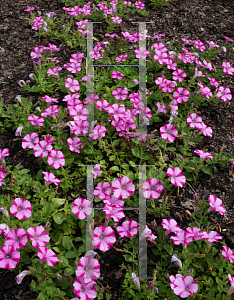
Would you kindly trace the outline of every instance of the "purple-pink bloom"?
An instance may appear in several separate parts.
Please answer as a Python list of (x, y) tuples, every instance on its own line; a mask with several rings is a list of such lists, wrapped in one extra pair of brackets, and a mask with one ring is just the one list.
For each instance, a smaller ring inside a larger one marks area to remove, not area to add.
[(79, 91), (80, 87), (79, 82), (75, 79), (67, 78), (66, 80), (65, 87), (71, 91), (71, 92), (75, 92)]
[(50, 155), (49, 153), (48, 159), (47, 161), (49, 166), (51, 166), (56, 169), (57, 169), (65, 165), (65, 157), (63, 153), (61, 151), (57, 150), (51, 150)]
[(195, 113), (192, 113), (192, 115), (191, 113), (187, 119), (187, 123), (188, 123), (190, 127), (198, 129), (201, 129), (202, 127), (202, 118)]
[(44, 139), (43, 141), (39, 141), (34, 147), (34, 149), (33, 147), (35, 157), (39, 157), (43, 158), (47, 157), (49, 153), (52, 149), (53, 148), (52, 145), (48, 144)]
[(214, 242), (218, 242), (219, 239), (222, 239), (222, 236), (219, 236), (217, 232), (213, 231), (209, 231), (211, 232), (203, 232), (203, 237), (206, 241), (207, 240), (209, 246), (211, 246), (211, 243)]
[(222, 254), (224, 258), (228, 259), (231, 263), (234, 263), (234, 254), (232, 250), (228, 247), (227, 246), (223, 246)]
[(186, 230), (181, 230), (178, 232), (176, 232), (175, 236), (170, 237), (170, 239), (172, 239), (175, 245), (184, 244), (188, 245), (189, 243), (193, 241), (193, 239), (192, 235), (185, 231)]
[(126, 220), (128, 221), (124, 221), (120, 227), (119, 225), (116, 229), (121, 237), (133, 237), (136, 233), (137, 235), (138, 229), (138, 225), (136, 221), (134, 220), (130, 220), (132, 221)]
[(48, 265), (49, 266), (53, 267), (55, 263), (57, 263), (59, 261), (57, 257), (55, 252), (50, 249), (48, 249), (44, 246), (39, 246), (39, 250), (37, 250), (38, 256), (41, 261), (46, 261)]
[[(95, 289), (96, 282), (90, 279), (87, 283), (83, 278), (78, 278), (78, 280), (75, 280), (73, 283), (73, 287), (74, 287), (73, 291), (79, 298), (80, 296), (80, 300), (88, 300), (96, 298), (97, 292), (96, 287)], [(77, 300), (79, 299), (77, 298), (76, 298)]]
[(222, 86), (221, 85), (218, 89), (216, 96), (220, 99), (221, 99), (226, 102), (226, 101), (230, 101), (232, 99), (232, 95), (230, 90), (227, 86), (226, 88)]
[(9, 245), (5, 245), (0, 248), (0, 268), (10, 270), (15, 268), (19, 261), (21, 257), (20, 254), (20, 252), (16, 250), (13, 246)]
[(220, 212), (221, 215), (223, 215), (227, 212), (226, 211), (223, 206), (222, 200), (218, 198), (218, 197), (213, 194), (209, 196), (208, 201), (209, 203), (210, 201), (210, 207), (217, 212)]
[(8, 148), (3, 148), (5, 149), (0, 149), (0, 160), (4, 159), (5, 157), (10, 155)]
[(181, 229), (181, 228), (177, 226), (177, 222), (173, 219), (168, 219), (170, 220), (164, 219), (163, 218), (161, 225), (162, 227), (163, 225), (163, 228), (167, 230), (168, 233), (172, 232), (176, 233), (180, 231)]
[(78, 153), (81, 153), (79, 152), (83, 149), (83, 145), (80, 139), (81, 138), (75, 137), (71, 138), (69, 138), (67, 139), (67, 143), (69, 147), (70, 151)]
[(27, 219), (31, 216), (32, 212), (31, 207), (32, 209), (32, 207), (31, 203), (27, 200), (23, 200), (22, 198), (17, 198), (13, 200), (13, 203), (11, 207), (10, 208), (10, 213), (14, 215), (14, 216), (20, 220)]
[(126, 199), (131, 196), (131, 194), (135, 191), (135, 187), (133, 183), (131, 181), (127, 176), (123, 176), (119, 179), (117, 179), (112, 182), (111, 187), (112, 187), (114, 196), (118, 198)]
[(93, 192), (93, 195), (96, 197), (100, 197), (98, 198), (103, 199), (107, 196), (111, 195), (111, 191), (112, 192), (110, 187), (110, 183), (106, 182), (102, 183), (98, 183)]
[(93, 239), (92, 244), (94, 248), (97, 248), (101, 250), (102, 251), (108, 251), (112, 245), (116, 242), (116, 238), (114, 234), (114, 230), (111, 227), (107, 226), (98, 226), (100, 227), (96, 227), (93, 231)]
[(31, 134), (27, 134), (23, 139), (22, 146), (23, 149), (32, 148), (30, 149), (34, 148), (35, 144), (37, 144), (39, 141), (39, 137), (37, 133), (32, 132)]
[(168, 169), (166, 174), (170, 177), (171, 177), (171, 183), (176, 186), (182, 187), (186, 182), (186, 177), (180, 173), (182, 173), (182, 170), (179, 169), (181, 168), (175, 167), (172, 169), (171, 167), (169, 168)]
[(203, 159), (208, 158), (213, 159), (213, 155), (208, 152), (203, 152), (205, 151), (201, 150), (196, 149), (196, 150), (193, 151), (198, 154), (202, 160)]
[(100, 167), (100, 164), (95, 164), (95, 165), (91, 172), (93, 173), (93, 178), (95, 179), (102, 174), (102, 171)]
[(158, 179), (154, 178), (152, 178), (145, 182), (144, 182), (142, 186), (143, 192), (144, 197), (147, 199), (153, 198), (154, 199), (158, 199), (163, 191), (163, 187), (160, 183)]
[(178, 102), (177, 103), (187, 102), (189, 98), (190, 93), (188, 93), (190, 92), (182, 87), (180, 87), (176, 89), (173, 94), (174, 99)]
[(171, 281), (170, 285), (176, 295), (181, 297), (182, 298), (187, 298), (188, 296), (196, 294), (198, 289), (198, 285), (199, 284), (195, 283), (194, 278), (190, 276), (188, 276), (182, 277), (184, 276), (177, 277), (175, 280), (174, 276), (170, 276), (170, 281)]
[(88, 280), (92, 279), (90, 280), (95, 280), (99, 278), (100, 276), (100, 264), (97, 259), (95, 259), (91, 257), (85, 256), (80, 259), (76, 269), (75, 274), (77, 278), (83, 278), (85, 283), (90, 281)]
[(45, 233), (45, 229), (44, 227), (40, 225), (41, 226), (30, 227), (27, 231), (28, 234), (31, 241), (32, 241), (32, 245), (34, 248), (46, 246), (49, 242), (50, 238), (48, 233)]
[(152, 231), (151, 230), (151, 228), (150, 230), (146, 224), (145, 228), (139, 237), (139, 240), (143, 240), (141, 239), (148, 237), (152, 243), (157, 237), (158, 236), (153, 235)]
[(167, 141), (170, 142), (174, 142), (174, 141), (178, 135), (178, 132), (176, 128), (175, 128), (173, 124), (167, 124), (163, 126), (160, 129), (160, 133), (162, 138)]
[(48, 186), (50, 183), (54, 183), (57, 187), (59, 185), (61, 181), (57, 178), (56, 178), (54, 174), (49, 172), (42, 172), (44, 176), (44, 179), (46, 182)]
[(19, 229), (15, 229), (9, 230), (11, 231), (7, 233), (5, 243), (4, 241), (4, 245), (10, 245), (14, 247), (14, 249), (19, 249), (26, 245), (27, 243), (27, 234), (25, 230), (21, 228), (17, 228)]
[(81, 219), (82, 220), (87, 218), (87, 215), (90, 215), (92, 212), (91, 202), (89, 200), (81, 198), (76, 198), (73, 203), (74, 205), (72, 209), (73, 214), (77, 215), (79, 219)]

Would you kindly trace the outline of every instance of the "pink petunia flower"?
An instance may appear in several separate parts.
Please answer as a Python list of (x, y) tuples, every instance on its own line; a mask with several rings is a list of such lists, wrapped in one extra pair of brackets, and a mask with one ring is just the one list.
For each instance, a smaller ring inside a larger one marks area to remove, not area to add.
[(149, 51), (147, 50), (143, 47), (139, 47), (138, 49), (134, 51), (137, 58), (140, 59), (147, 59), (145, 58), (149, 55)]
[(57, 187), (59, 185), (61, 181), (57, 178), (56, 178), (54, 174), (49, 172), (42, 172), (44, 176), (44, 179), (46, 182), (48, 186), (50, 183), (54, 183)]
[(78, 218), (82, 220), (88, 217), (86, 216), (89, 215), (93, 212), (92, 211), (91, 202), (89, 200), (81, 198), (76, 198), (73, 203), (74, 205), (72, 209), (72, 213), (78, 216)]
[(117, 79), (122, 79), (124, 76), (125, 75), (120, 72), (116, 70), (117, 71), (113, 71), (112, 74), (112, 78)]
[(48, 265), (48, 266), (53, 267), (55, 263), (57, 263), (59, 261), (57, 257), (55, 252), (50, 249), (48, 249), (44, 246), (39, 246), (39, 250), (37, 250), (38, 256), (41, 261), (46, 261)]
[(166, 229), (168, 233), (172, 232), (176, 233), (180, 231), (181, 230), (182, 230), (181, 228), (177, 226), (177, 222), (173, 219), (168, 219), (170, 220), (164, 219), (163, 218), (161, 225), (162, 225), (164, 229)]
[(79, 152), (83, 149), (83, 145), (80, 139), (81, 138), (75, 137), (71, 138), (69, 138), (67, 139), (67, 143), (69, 147), (70, 151), (78, 153), (81, 153)]
[(175, 245), (183, 244), (184, 245), (186, 244), (187, 245), (191, 242), (193, 241), (193, 236), (184, 230), (180, 230), (179, 232), (176, 232), (176, 235), (169, 238), (172, 239)]
[(102, 171), (100, 167), (100, 164), (95, 164), (95, 165), (91, 172), (93, 173), (93, 178), (95, 179), (102, 174)]
[(217, 98), (221, 99), (226, 102), (226, 101), (230, 101), (232, 99), (232, 95), (230, 89), (228, 87), (224, 88), (225, 87), (221, 86), (218, 88), (217, 95), (216, 93)]
[(233, 75), (234, 73), (234, 69), (230, 64), (229, 62), (224, 61), (222, 64), (223, 69), (224, 73), (231, 75)]
[(135, 187), (133, 183), (131, 181), (127, 176), (123, 176), (119, 179), (117, 179), (113, 181), (111, 187), (112, 187), (114, 196), (118, 198), (126, 199), (131, 196), (131, 194), (135, 191)]
[(65, 157), (63, 153), (61, 151), (57, 150), (51, 150), (50, 155), (49, 153), (48, 159), (47, 161), (49, 166), (51, 166), (56, 169), (57, 169), (65, 165)]
[(163, 191), (163, 186), (160, 184), (158, 179), (154, 178), (152, 178), (145, 182), (144, 182), (142, 186), (143, 192), (144, 197), (147, 199), (153, 198), (154, 199), (158, 199)]
[[(74, 287), (73, 291), (77, 296), (81, 300), (88, 300), (96, 298), (97, 292), (96, 287), (95, 289), (96, 284), (95, 281), (91, 280), (91, 279), (87, 282), (82, 278), (78, 278), (78, 280), (75, 280), (73, 283), (73, 287)], [(78, 300), (78, 298), (74, 298), (76, 299)]]
[(182, 87), (180, 87), (176, 89), (173, 94), (174, 99), (176, 99), (177, 103), (187, 102), (189, 98), (190, 93), (188, 93), (190, 92)]
[(76, 269), (75, 274), (77, 278), (83, 278), (85, 283), (89, 282), (91, 278), (91, 280), (95, 280), (99, 278), (100, 276), (100, 264), (97, 259), (95, 259), (91, 257), (85, 256), (80, 259)]
[(144, 230), (139, 237), (139, 240), (143, 240), (141, 239), (148, 237), (152, 243), (157, 237), (158, 236), (153, 235), (152, 231), (149, 229), (147, 225), (146, 225)]
[(5, 149), (0, 149), (0, 160), (4, 159), (5, 157), (10, 155), (8, 148), (3, 148)]
[(98, 198), (103, 199), (107, 196), (111, 195), (111, 191), (112, 192), (110, 187), (110, 183), (106, 182), (102, 183), (98, 183), (93, 192), (93, 195), (96, 197), (100, 197)]
[(221, 215), (223, 215), (227, 212), (226, 211), (223, 206), (222, 200), (218, 198), (218, 197), (213, 194), (209, 196), (208, 200), (210, 203), (210, 207), (217, 212), (220, 212)]
[(103, 138), (105, 135), (107, 128), (106, 130), (105, 126), (99, 125), (98, 124), (95, 128), (91, 129), (89, 136), (94, 140)]
[(186, 182), (186, 177), (180, 173), (183, 173), (181, 172), (183, 171), (178, 168), (179, 167), (175, 167), (172, 169), (173, 168), (168, 168), (167, 173), (168, 176), (171, 177), (171, 183), (176, 186), (182, 187)]
[(10, 231), (11, 229), (7, 226), (9, 225), (4, 224), (0, 224), (0, 235), (6, 236)]
[(100, 227), (96, 227), (93, 231), (93, 239), (92, 244), (94, 248), (97, 248), (101, 250), (102, 251), (108, 251), (112, 245), (116, 242), (116, 238), (114, 234), (114, 230), (111, 227), (107, 226), (98, 226)]
[(72, 92), (78, 92), (80, 88), (79, 82), (75, 79), (67, 78), (66, 80), (65, 87), (71, 91)]
[(10, 245), (14, 247), (14, 249), (19, 249), (26, 245), (27, 243), (27, 234), (25, 230), (21, 228), (17, 228), (19, 229), (14, 229), (10, 230), (10, 232), (6, 235), (6, 239), (4, 243), (4, 245)]
[(166, 115), (167, 111), (166, 106), (167, 105), (161, 104), (158, 102), (154, 104), (157, 105), (158, 108), (156, 114), (160, 113), (161, 112)]
[(195, 283), (194, 278), (190, 276), (186, 276), (184, 277), (182, 276), (175, 279), (170, 276), (171, 283), (170, 285), (176, 295), (181, 297), (182, 298), (187, 298), (188, 296), (196, 294), (198, 289), (198, 285), (199, 284)]
[(160, 133), (162, 138), (169, 142), (174, 142), (174, 141), (178, 135), (178, 131), (177, 130), (174, 126), (173, 124), (167, 124), (163, 126), (160, 129)]
[(13, 200), (13, 203), (11, 207), (10, 208), (10, 213), (14, 215), (14, 216), (20, 220), (27, 219), (31, 216), (32, 212), (31, 207), (32, 209), (32, 207), (31, 203), (27, 200), (23, 200), (22, 198), (17, 198)]
[(223, 246), (222, 254), (224, 258), (228, 259), (231, 263), (234, 263), (234, 254), (232, 250), (228, 247), (227, 246)]
[(54, 117), (52, 118), (58, 117), (58, 112), (60, 112), (59, 107), (56, 105), (52, 105), (46, 109), (45, 110), (42, 114), (41, 112), (41, 115), (44, 119), (47, 115), (48, 116)]
[(206, 241), (207, 239), (208, 245), (209, 246), (211, 246), (211, 243), (214, 242), (218, 242), (219, 239), (222, 239), (222, 236), (219, 236), (217, 232), (213, 231), (208, 232), (210, 233), (206, 232), (203, 232), (203, 237)]
[(196, 150), (193, 151), (198, 154), (202, 160), (206, 158), (210, 158), (213, 159), (213, 155), (208, 152), (203, 152), (205, 151), (201, 150), (196, 149)]
[(27, 149), (30, 148), (30, 149), (34, 148), (35, 144), (37, 144), (39, 141), (39, 137), (37, 133), (32, 132), (31, 134), (27, 134), (23, 139), (22, 146), (23, 149)]
[(187, 119), (187, 123), (188, 123), (190, 127), (198, 129), (201, 129), (202, 127), (201, 122), (202, 124), (202, 118), (195, 113), (192, 113), (192, 115), (191, 113)]
[(145, 6), (144, 3), (140, 2), (142, 1), (137, 1), (135, 4), (136, 7), (140, 9), (144, 9)]
[(124, 205), (124, 201), (119, 199), (113, 195), (106, 195), (104, 199), (103, 200), (104, 203), (115, 206), (123, 207)]
[(45, 229), (44, 227), (40, 225), (41, 226), (30, 227), (27, 231), (28, 234), (31, 241), (32, 241), (32, 245), (34, 248), (46, 246), (49, 242), (50, 238), (48, 233), (45, 233)]
[(34, 146), (34, 149), (33, 147), (35, 157), (39, 157), (43, 158), (47, 157), (49, 153), (52, 149), (53, 148), (52, 145), (48, 144), (44, 139), (43, 141), (39, 141), (39, 143)]
[(124, 221), (120, 227), (119, 225), (116, 229), (121, 237), (133, 237), (136, 233), (137, 235), (138, 229), (138, 225), (136, 221), (134, 220), (130, 220), (132, 221), (126, 220), (128, 221)]
[(182, 82), (185, 77), (187, 76), (185, 72), (183, 70), (177, 69), (172, 73), (173, 76), (173, 80), (180, 82)]
[(103, 211), (105, 212), (106, 217), (111, 218), (116, 222), (118, 223), (121, 219), (125, 217), (125, 215), (121, 206), (117, 205), (109, 204), (105, 204)]
[(234, 277), (231, 277), (231, 274), (228, 274), (228, 279), (231, 284), (231, 286), (228, 292), (228, 295), (231, 295), (234, 291)]
[(203, 233), (199, 228), (193, 227), (194, 228), (187, 227), (186, 230), (189, 235), (190, 233), (190, 235), (193, 239), (194, 240), (201, 240), (199, 239), (203, 238)]
[(43, 97), (41, 98), (44, 99), (47, 103), (51, 103), (54, 102), (59, 103), (58, 99), (50, 97), (46, 95)]
[(0, 248), (0, 268), (10, 270), (15, 268), (19, 261), (21, 257), (20, 252), (16, 250), (13, 246), (9, 245), (5, 245)]

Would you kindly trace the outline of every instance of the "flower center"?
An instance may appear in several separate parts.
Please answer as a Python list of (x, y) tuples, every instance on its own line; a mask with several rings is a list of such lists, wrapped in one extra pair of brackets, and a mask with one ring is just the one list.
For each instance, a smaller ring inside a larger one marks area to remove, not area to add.
[(21, 211), (22, 209), (22, 207), (18, 207), (18, 211)]
[(9, 253), (8, 255), (7, 253), (6, 258), (10, 258), (11, 257)]
[(101, 234), (100, 239), (103, 239), (103, 235), (102, 236)]
[(122, 189), (125, 190), (127, 188), (124, 186), (122, 186)]
[(151, 187), (151, 190), (155, 190), (155, 187)]
[(84, 270), (88, 270), (88, 266), (87, 265), (84, 269)]
[(79, 210), (82, 210), (82, 207), (80, 205)]

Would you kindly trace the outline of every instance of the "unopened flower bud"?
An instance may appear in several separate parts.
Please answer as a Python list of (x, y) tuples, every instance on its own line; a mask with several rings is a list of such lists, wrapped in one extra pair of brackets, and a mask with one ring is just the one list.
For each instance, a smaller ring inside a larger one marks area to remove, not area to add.
[(94, 250), (90, 250), (86, 252), (85, 256), (87, 256), (93, 258), (97, 255), (97, 252), (93, 251)]
[(45, 226), (45, 231), (51, 226), (51, 222), (50, 224), (48, 220)]
[(15, 98), (16, 103), (18, 104), (18, 102), (21, 103), (21, 95), (17, 95)]
[(131, 279), (132, 279), (134, 283), (138, 290), (140, 290), (140, 283), (139, 279), (136, 275), (135, 273), (132, 273)]
[(9, 214), (7, 210), (3, 207), (1, 207), (0, 210), (1, 213), (2, 211), (4, 215), (8, 218)]
[(193, 272), (193, 270), (189, 270), (185, 273), (188, 274), (194, 273)]
[(41, 111), (40, 107), (36, 107), (35, 111), (36, 109), (38, 112), (42, 112)]
[(24, 271), (23, 271), (18, 275), (15, 277), (16, 282), (18, 285), (21, 284), (21, 283), (23, 279), (26, 275), (30, 275), (32, 273), (30, 271), (26, 270)]
[(154, 290), (154, 280), (150, 281), (149, 282), (150, 291), (153, 292)]
[(23, 84), (26, 84), (24, 80), (20, 80), (18, 83), (21, 88)]
[(44, 274), (43, 278), (41, 279), (41, 283), (43, 283), (46, 279), (48, 276), (47, 274)]
[(182, 267), (182, 262), (178, 257), (176, 254), (174, 254), (171, 259), (171, 263), (175, 263), (176, 266), (181, 268), (182, 270), (183, 265)]
[(151, 223), (152, 226), (154, 226), (155, 230), (158, 231), (158, 226), (155, 220), (155, 218)]
[(72, 281), (72, 280), (69, 274), (67, 273), (65, 276), (67, 280), (71, 285)]
[(62, 281), (66, 281), (65, 280), (60, 274), (56, 273), (57, 279)]
[(138, 84), (140, 82), (136, 79), (132, 80), (134, 84)]
[(200, 204), (200, 202), (197, 194), (196, 192), (193, 196), (193, 197), (198, 204)]
[(223, 53), (226, 53), (227, 51), (226, 47), (223, 46), (222, 49)]
[(15, 132), (15, 136), (21, 136), (21, 134), (23, 127), (18, 127)]

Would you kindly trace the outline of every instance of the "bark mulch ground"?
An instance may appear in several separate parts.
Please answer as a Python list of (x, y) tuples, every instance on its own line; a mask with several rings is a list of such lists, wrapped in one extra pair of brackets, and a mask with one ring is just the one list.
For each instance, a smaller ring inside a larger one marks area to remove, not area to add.
[[(34, 38), (34, 32), (26, 19), (30, 14), (23, 10), (34, 5), (36, 15), (40, 16), (47, 12), (54, 11), (59, 19), (63, 11), (64, 3), (60, 0), (43, 1), (39, 0), (25, 0), (17, 1), (9, 0), (1, 2), (0, 11), (0, 92), (2, 99), (6, 105), (15, 103), (15, 98), (18, 94), (36, 101), (39, 96), (22, 91), (18, 84), (19, 80), (29, 80), (28, 75), (35, 70), (29, 54), (34, 48), (51, 42), (63, 49), (59, 53), (62, 63), (77, 49), (69, 50), (62, 41)], [(136, 21), (155, 22), (147, 26), (148, 34), (152, 36), (159, 33), (165, 33), (167, 42), (175, 39), (175, 43), (182, 43), (181, 38), (198, 39), (207, 45), (206, 40), (222, 45), (225, 43), (224, 35), (234, 39), (234, 0), (191, 0), (174, 2), (167, 7), (162, 7), (153, 11), (149, 1), (143, 0), (146, 8), (151, 13), (145, 18), (134, 15), (123, 21), (115, 32), (119, 34), (123, 31), (135, 32), (139, 29), (129, 22)], [(183, 230), (192, 219), (184, 212), (188, 210), (193, 211), (196, 207), (196, 203), (193, 198), (193, 193), (197, 193), (199, 199), (207, 199), (211, 193), (222, 199), (227, 213), (225, 218), (216, 213), (211, 213), (210, 220), (216, 229), (223, 237), (228, 245), (233, 247), (230, 239), (233, 234), (234, 212), (233, 208), (234, 200), (233, 196), (234, 188), (233, 184), (234, 178), (234, 172), (230, 163), (226, 163), (224, 167), (218, 165), (218, 172), (211, 175), (201, 174), (198, 181), (187, 184), (181, 189), (179, 197), (169, 198), (177, 193), (175, 189), (167, 193), (168, 201), (172, 201), (171, 215), (179, 224)], [(211, 126), (213, 130), (213, 137), (204, 137), (202, 142), (197, 148), (216, 153), (223, 147), (225, 153), (233, 153), (234, 121), (234, 101), (226, 102), (220, 100), (211, 107), (200, 108), (198, 112), (207, 126)], [(119, 266), (123, 260), (122, 254), (112, 248), (109, 252), (103, 254), (100, 260), (103, 279), (99, 281), (106, 287), (108, 286), (113, 299), (120, 299), (121, 295), (120, 287), (124, 279), (124, 274)], [(31, 291), (29, 285), (32, 277), (27, 276), (19, 287), (15, 281), (15, 273), (4, 269), (0, 269), (0, 300), (8, 300), (15, 299), (28, 300), (36, 299), (36, 295)], [(11, 154), (6, 160), (8, 165), (19, 165), (31, 170), (33, 175), (39, 169), (34, 156), (28, 158), (22, 150), (20, 143), (15, 140), (14, 132), (8, 128), (0, 137), (0, 149), (8, 148)], [(223, 61), (229, 61), (234, 67), (234, 47), (229, 53), (220, 55), (219, 59), (211, 62), (219, 69)], [(221, 86), (229, 86), (234, 97), (234, 86), (233, 77), (229, 75), (223, 75)], [(94, 25), (94, 34), (105, 33), (106, 23)], [(138, 219), (130, 211), (128, 217)], [(147, 224), (149, 228), (152, 220), (147, 218)], [(120, 246), (118, 241), (116, 248)]]

